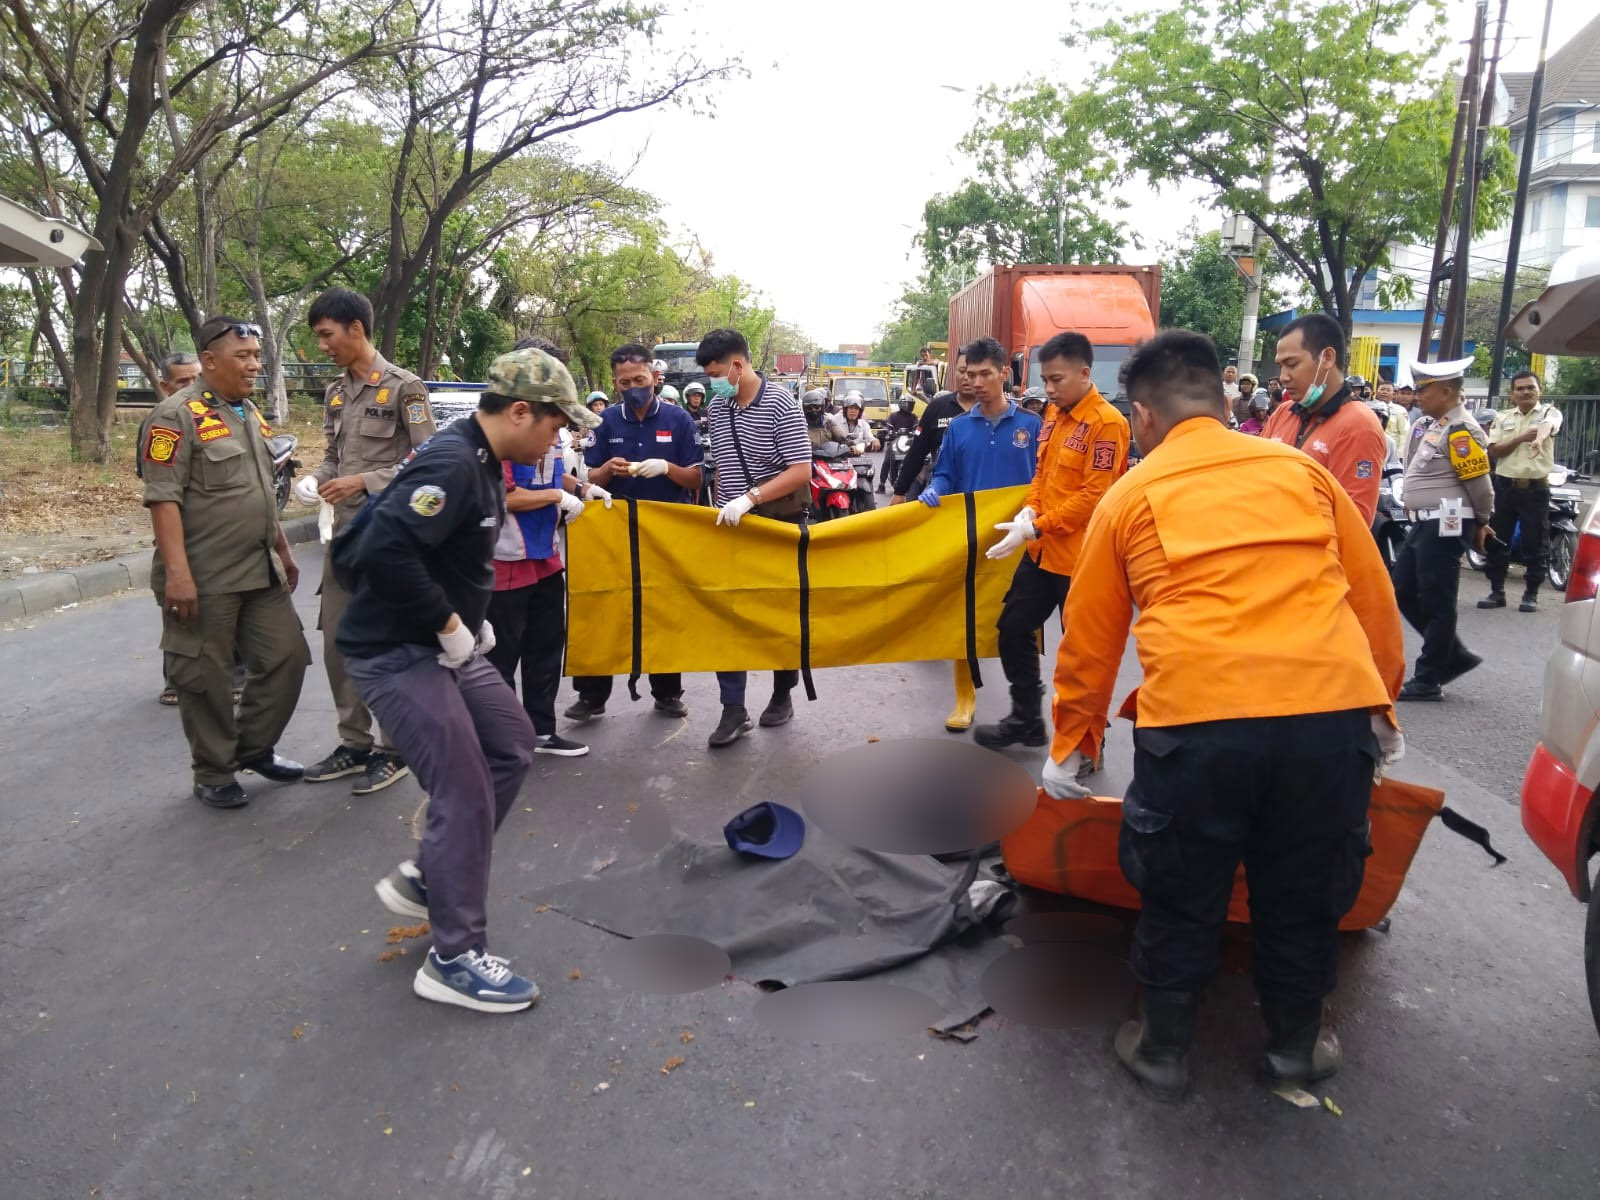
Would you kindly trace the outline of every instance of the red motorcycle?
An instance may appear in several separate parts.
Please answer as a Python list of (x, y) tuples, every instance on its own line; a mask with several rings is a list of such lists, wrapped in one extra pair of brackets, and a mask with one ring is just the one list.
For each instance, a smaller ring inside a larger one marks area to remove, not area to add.
[(817, 521), (836, 519), (860, 511), (859, 484), (856, 469), (851, 460), (850, 447), (832, 441), (821, 444), (814, 452), (810, 484), (812, 519)]

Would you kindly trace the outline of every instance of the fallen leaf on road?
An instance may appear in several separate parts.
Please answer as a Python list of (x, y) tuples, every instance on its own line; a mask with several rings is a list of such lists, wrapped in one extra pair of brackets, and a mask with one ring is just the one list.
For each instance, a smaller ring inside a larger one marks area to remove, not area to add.
[(412, 926), (400, 926), (390, 927), (385, 940), (390, 944), (398, 944), (406, 940), (424, 937), (429, 933), (429, 924), (425, 921)]
[(402, 946), (384, 951), (378, 957), (378, 962), (386, 962), (405, 955), (407, 951), (405, 947)]
[(753, 1101), (749, 1101), (745, 1101), (743, 1106), (746, 1108), (754, 1108), (757, 1104)]
[(1313, 1108), (1320, 1107), (1321, 1103), (1315, 1096), (1300, 1088), (1284, 1085), (1273, 1089), (1274, 1094), (1301, 1108)]
[(685, 1030), (680, 1035), (680, 1041), (685, 1044), (690, 1043), (694, 1041), (694, 1035), (691, 1031)]
[(577, 968), (574, 968), (569, 971), (568, 979), (574, 981), (582, 979), (581, 970)]
[(870, 736), (866, 739), (869, 744), (876, 743), (880, 741), (879, 737), (875, 735)]
[(541, 904), (536, 909), (536, 913), (543, 913), (549, 910), (551, 906), (548, 904)]
[(461, 1085), (457, 1082), (452, 1082), (450, 1085), (448, 1090), (453, 1093), (458, 1093), (462, 1090)]
[(305, 1030), (303, 1025), (297, 1025), (292, 1030), (291, 1035), (294, 1040), (299, 1040), (303, 1038)]
[(1324, 1107), (1336, 1116), (1343, 1117), (1342, 1109), (1329, 1097), (1323, 1097), (1323, 1103)]
[(684, 1064), (686, 1060), (681, 1056), (674, 1055), (667, 1060), (660, 1069), (661, 1074), (666, 1075)]
[(626, 806), (625, 811), (626, 813), (631, 814), (638, 812), (639, 808), (639, 804), (635, 803), (631, 803)]
[(382, 1133), (386, 1136), (391, 1136), (393, 1132), (393, 1127), (385, 1127)]

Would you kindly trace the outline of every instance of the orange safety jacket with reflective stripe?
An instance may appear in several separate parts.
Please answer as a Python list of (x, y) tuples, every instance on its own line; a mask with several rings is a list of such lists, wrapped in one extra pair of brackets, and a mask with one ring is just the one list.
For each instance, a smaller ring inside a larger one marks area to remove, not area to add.
[(1037, 467), (1024, 505), (1037, 514), (1033, 523), (1040, 536), (1026, 551), (1044, 571), (1072, 577), (1090, 517), (1110, 487), (1126, 470), (1130, 436), (1128, 421), (1091, 385), (1089, 392), (1068, 412), (1050, 405), (1040, 440)]
[(1142, 726), (1170, 726), (1218, 720), (1273, 717), (1366, 708), (1388, 715), (1406, 670), (1401, 628), (1393, 587), (1367, 523), (1336, 479), (1306, 456), (1277, 442), (1240, 436), (1213, 418), (1185, 420), (1109, 492), (1091, 519), (1065, 606), (1065, 625), (1055, 673), (1053, 758), (1061, 762), (1073, 749), (1097, 757), (1130, 624), (1145, 680), (1121, 710)]

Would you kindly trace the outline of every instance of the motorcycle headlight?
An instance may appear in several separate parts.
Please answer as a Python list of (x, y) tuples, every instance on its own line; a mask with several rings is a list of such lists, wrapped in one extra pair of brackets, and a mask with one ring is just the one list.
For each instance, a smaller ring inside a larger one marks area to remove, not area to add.
[(1396, 504), (1403, 504), (1403, 476), (1395, 476), (1391, 482), (1391, 494)]

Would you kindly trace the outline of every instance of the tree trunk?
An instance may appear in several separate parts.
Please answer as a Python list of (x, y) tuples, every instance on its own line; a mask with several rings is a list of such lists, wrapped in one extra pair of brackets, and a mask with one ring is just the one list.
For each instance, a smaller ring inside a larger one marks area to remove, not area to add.
[(203, 320), (220, 313), (218, 266), (219, 219), (216, 211), (214, 186), (208, 182), (205, 166), (206, 161), (203, 157), (194, 170), (194, 189), (196, 204), (197, 253), (199, 272), (199, 288), (197, 305)]
[[(469, 281), (464, 280), (456, 291), (452, 303), (449, 317), (444, 327), (444, 336), (441, 343), (448, 348), (454, 341), (459, 333), (460, 314), (468, 289)], [(457, 346), (461, 357), (452, 359), (452, 365), (458, 369), (464, 364), (465, 346)]]
[(100, 240), (106, 249), (85, 255), (85, 270), (73, 314), (72, 370), (68, 380), (72, 455), (79, 461), (106, 462), (111, 452), (110, 432), (115, 413), (123, 327), (123, 283), (130, 269), (134, 244), (140, 235), (129, 223), (102, 221), (98, 224), (111, 226)]
[(425, 378), (431, 377), (437, 337), (437, 323), (441, 272), (436, 261), (429, 272), (424, 324), (419, 345), (418, 360), (412, 367)]
[[(53, 301), (36, 272), (23, 272), (28, 279), (38, 310), (38, 322), (36, 333), (48, 343), (56, 372), (64, 383), (68, 383), (72, 373), (71, 361), (61, 341), (56, 327)], [(30, 361), (35, 353), (34, 346), (30, 346)]]
[(274, 423), (284, 421), (288, 414), (288, 398), (283, 366), (283, 357), (279, 339), (276, 334), (270, 305), (260, 267), (258, 247), (247, 243), (248, 265), (243, 273), (255, 312), (255, 318), (262, 328), (261, 344), (263, 367), (266, 380), (265, 387), (264, 407)]

